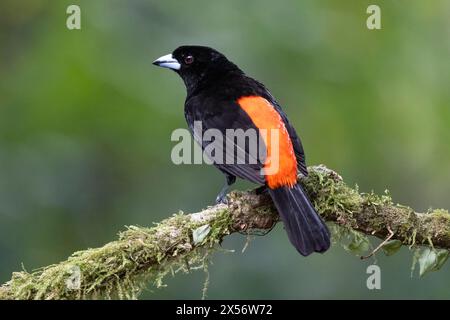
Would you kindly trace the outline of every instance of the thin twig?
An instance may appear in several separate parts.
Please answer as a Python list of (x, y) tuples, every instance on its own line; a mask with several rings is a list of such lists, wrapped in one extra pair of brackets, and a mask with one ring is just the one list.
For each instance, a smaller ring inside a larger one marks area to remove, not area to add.
[(383, 247), (394, 235), (394, 233), (388, 225), (387, 227), (389, 233), (388, 237), (373, 250), (369, 255), (359, 257), (363, 260), (371, 257)]

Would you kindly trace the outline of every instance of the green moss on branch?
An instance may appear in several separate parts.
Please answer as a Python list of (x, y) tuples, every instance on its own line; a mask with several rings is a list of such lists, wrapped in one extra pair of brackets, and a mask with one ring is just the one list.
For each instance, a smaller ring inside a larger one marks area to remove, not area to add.
[[(150, 282), (157, 286), (161, 286), (163, 277), (167, 274), (206, 266), (209, 256), (218, 246), (224, 237), (234, 232), (249, 232), (254, 229), (269, 230), (278, 222), (278, 216), (268, 195), (251, 191), (230, 193), (228, 205), (217, 205), (193, 214), (177, 214), (150, 228), (132, 226), (119, 234), (119, 239), (99, 248), (85, 250), (74, 253), (66, 260), (57, 264), (45, 267), (30, 273), (25, 271), (13, 273), (12, 279), (0, 287), (0, 299), (78, 299), (115, 297), (128, 299), (137, 298), (143, 287)], [(339, 175), (323, 166), (309, 167), (310, 175), (302, 181), (318, 211), (324, 219), (355, 230), (382, 238), (386, 237), (390, 228), (394, 233), (393, 239), (397, 239), (406, 245), (423, 244), (450, 249), (450, 214), (444, 210), (436, 210), (426, 213), (415, 213), (411, 208), (393, 204), (391, 197), (387, 194), (381, 196), (371, 193), (365, 194), (347, 186)]]

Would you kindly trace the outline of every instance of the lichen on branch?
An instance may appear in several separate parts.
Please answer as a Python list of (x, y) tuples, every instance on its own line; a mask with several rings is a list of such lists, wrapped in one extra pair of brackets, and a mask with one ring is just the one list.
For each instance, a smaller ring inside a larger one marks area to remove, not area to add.
[[(270, 198), (266, 193), (255, 190), (245, 192), (235, 191), (228, 196), (228, 204), (215, 205), (197, 213), (189, 214), (178, 213), (150, 228), (131, 226), (119, 234), (119, 238), (99, 248), (83, 250), (74, 253), (65, 261), (30, 272), (24, 271), (13, 273), (11, 280), (0, 287), (0, 299), (79, 299), (116, 297), (127, 299), (137, 298), (142, 289), (150, 282), (158, 287), (162, 285), (162, 278), (168, 274), (200, 268), (207, 268), (211, 253), (218, 249), (223, 238), (234, 232), (249, 233), (255, 230), (271, 230), (279, 218)], [(301, 179), (317, 210), (324, 219), (332, 222), (346, 230), (354, 230), (361, 234), (372, 235), (382, 239), (388, 236), (401, 244), (412, 246), (422, 245), (446, 249), (444, 258), (440, 252), (434, 255), (437, 259), (424, 261), (429, 264), (429, 269), (438, 269), (446, 258), (450, 247), (450, 214), (445, 210), (439, 209), (424, 213), (418, 213), (409, 207), (394, 204), (389, 194), (359, 193), (358, 189), (349, 187), (337, 173), (323, 166), (309, 167), (309, 176)], [(433, 257), (433, 252), (427, 251), (428, 257)]]

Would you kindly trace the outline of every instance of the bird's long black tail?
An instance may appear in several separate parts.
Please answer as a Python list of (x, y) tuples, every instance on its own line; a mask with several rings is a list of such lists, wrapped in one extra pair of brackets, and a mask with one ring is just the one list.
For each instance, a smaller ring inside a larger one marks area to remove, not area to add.
[(330, 234), (328, 228), (319, 216), (310, 202), (305, 192), (300, 184), (296, 184), (293, 188), (285, 187), (274, 189), (267, 188), (285, 226), (289, 238), (291, 242), (300, 254), (306, 256), (314, 252), (325, 252), (330, 246)]

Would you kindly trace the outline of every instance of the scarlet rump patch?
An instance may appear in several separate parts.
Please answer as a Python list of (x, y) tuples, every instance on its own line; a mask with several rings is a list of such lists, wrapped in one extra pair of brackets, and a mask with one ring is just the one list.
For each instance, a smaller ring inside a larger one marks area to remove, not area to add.
[[(292, 187), (297, 181), (297, 163), (291, 140), (284, 123), (281, 117), (270, 102), (259, 96), (246, 96), (238, 99), (238, 103), (243, 110), (248, 114), (252, 121), (259, 130), (266, 129), (268, 134), (262, 136), (266, 146), (266, 159), (263, 167), (267, 170), (270, 165), (269, 161), (273, 161), (274, 157), (278, 157), (279, 167), (276, 173), (270, 174), (266, 174), (265, 178), (269, 187), (273, 189), (283, 186), (287, 186)], [(270, 137), (270, 131), (277, 128), (279, 132), (278, 151), (278, 155), (273, 153), (277, 152), (276, 148), (273, 148), (273, 142)]]

